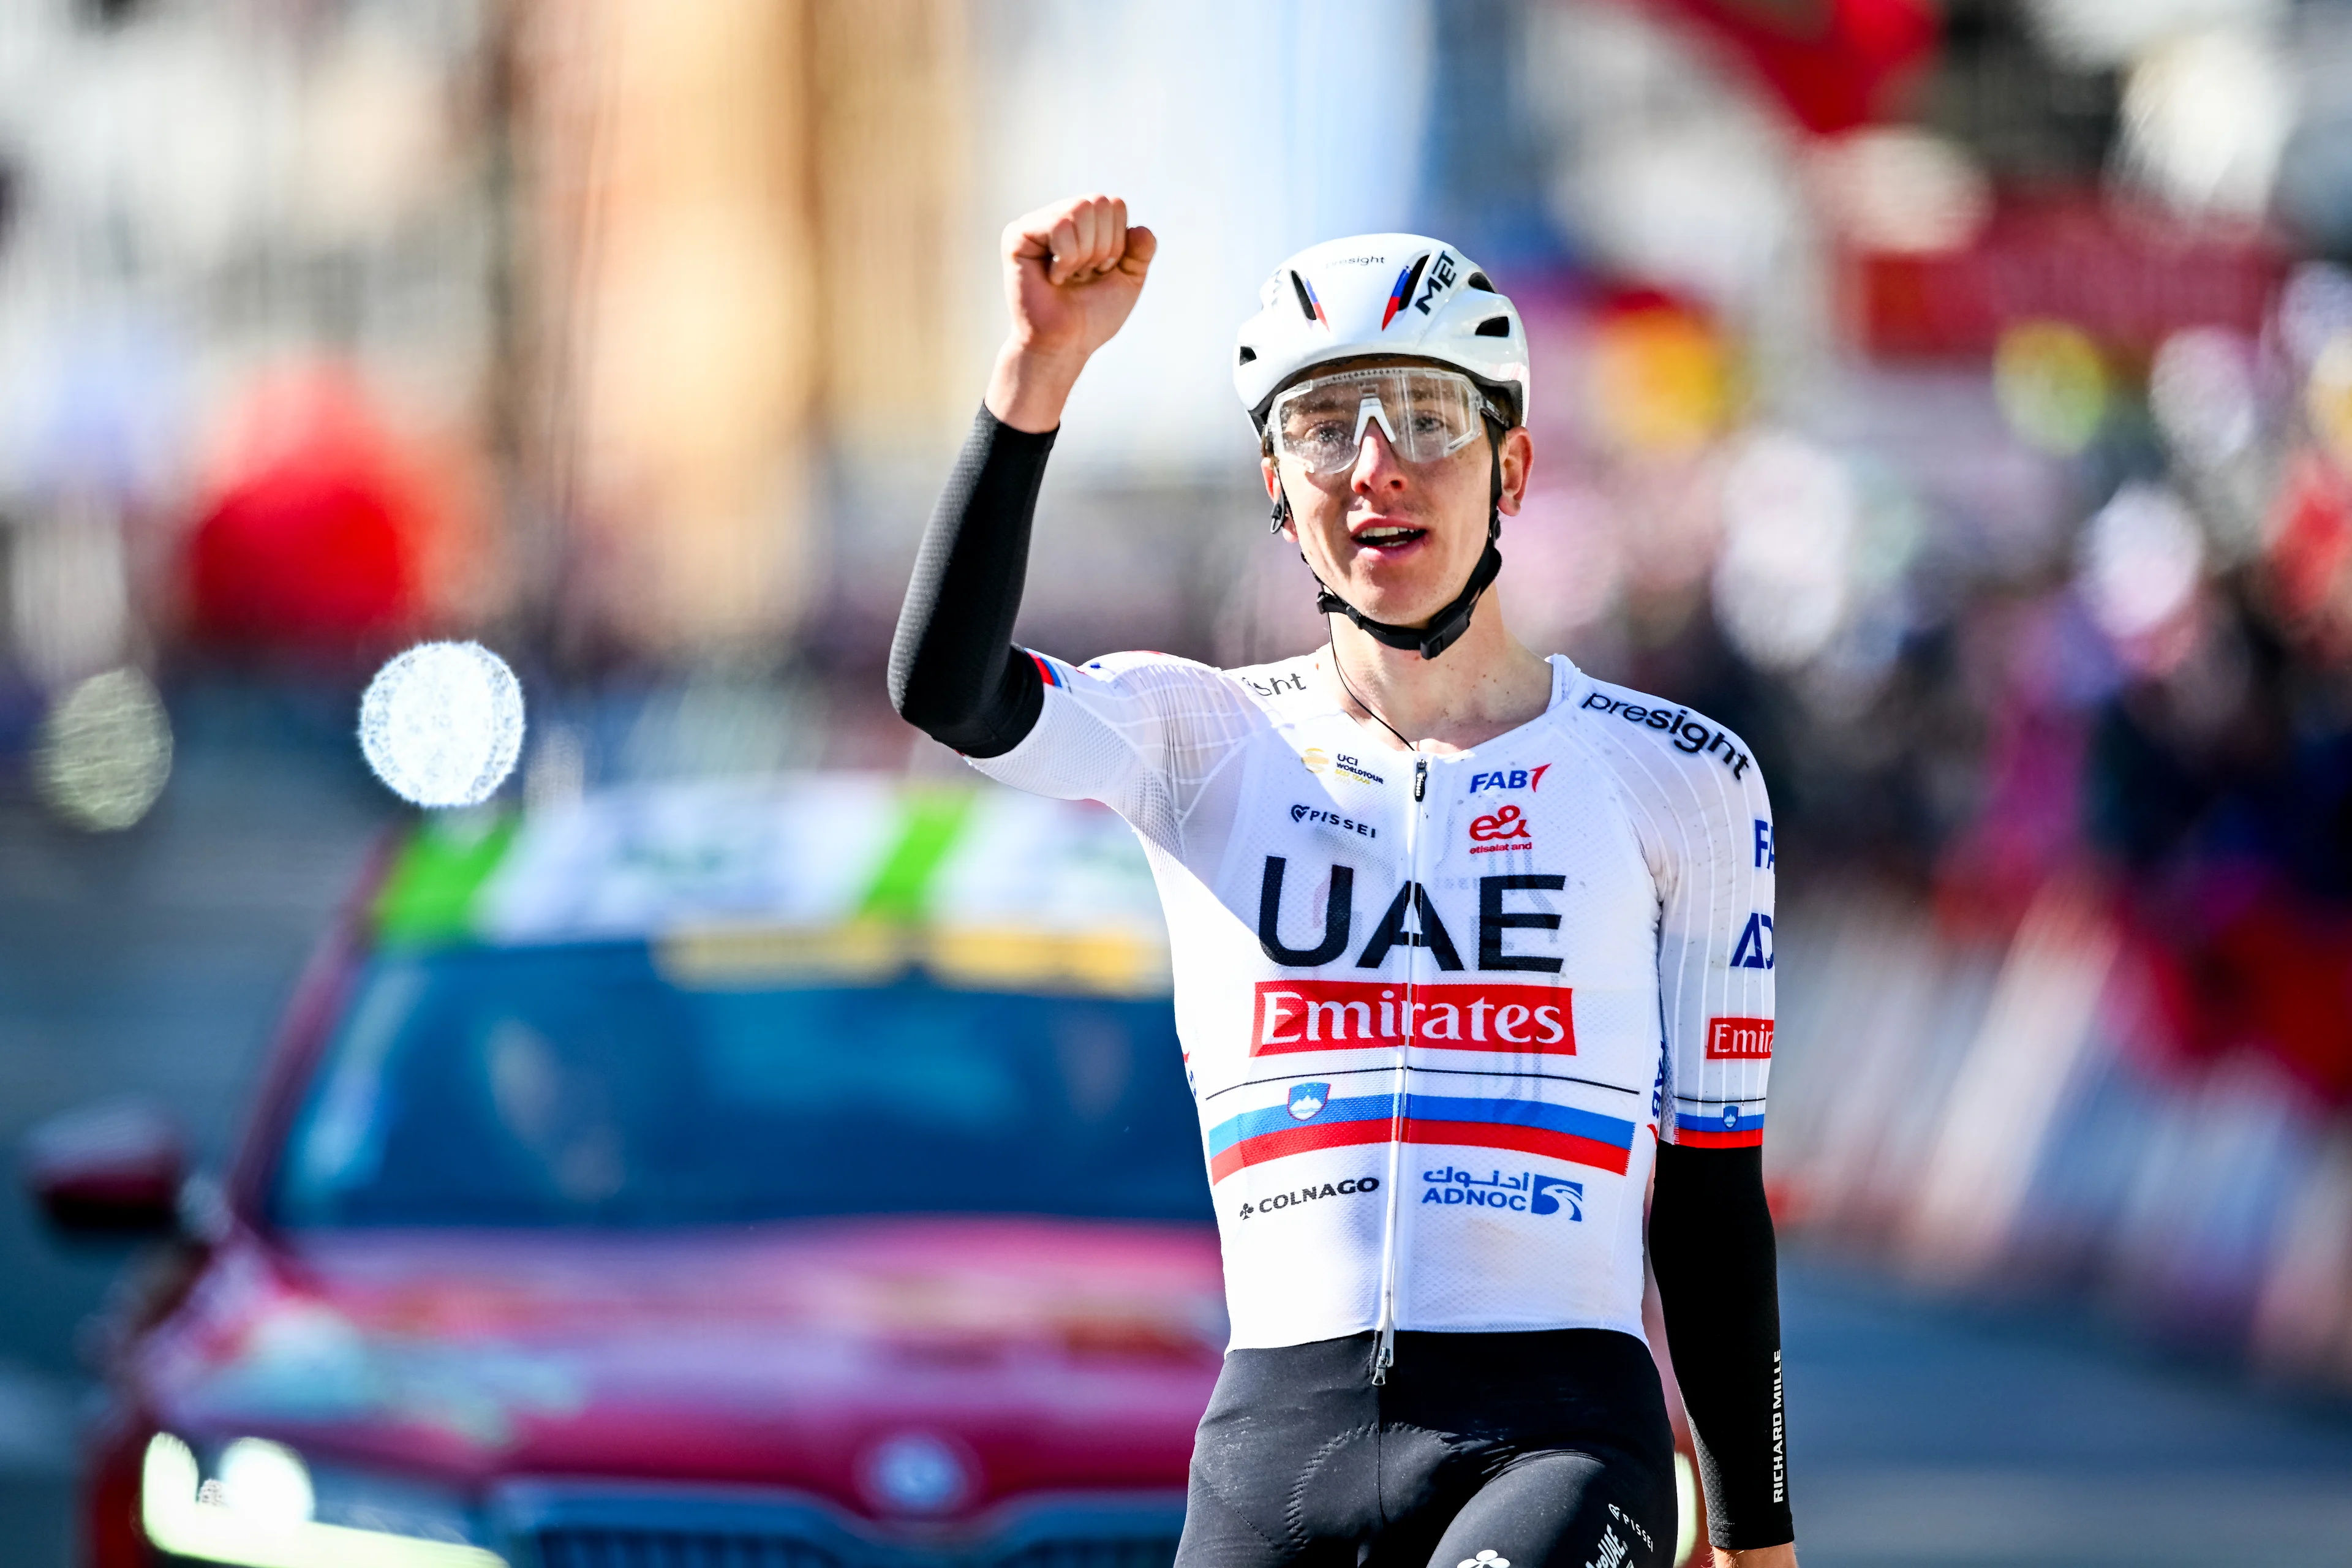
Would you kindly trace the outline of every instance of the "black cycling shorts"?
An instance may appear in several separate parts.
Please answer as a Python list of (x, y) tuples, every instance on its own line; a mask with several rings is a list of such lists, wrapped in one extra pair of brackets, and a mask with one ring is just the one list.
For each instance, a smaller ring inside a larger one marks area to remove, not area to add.
[(1286, 1347), (1230, 1351), (1198, 1433), (1177, 1568), (1671, 1568), (1677, 1524), (1672, 1433), (1655, 1366), (1642, 1342), (1614, 1331), (1580, 1329), (1518, 1332), (1399, 1332), (1386, 1384), (1370, 1383), (1373, 1336), (1367, 1333)]

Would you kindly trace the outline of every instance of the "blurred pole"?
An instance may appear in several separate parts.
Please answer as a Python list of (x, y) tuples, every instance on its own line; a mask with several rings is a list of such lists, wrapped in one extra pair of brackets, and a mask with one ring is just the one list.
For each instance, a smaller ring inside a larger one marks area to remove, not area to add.
[(638, 0), (587, 0), (534, 13), (531, 149), (542, 256), (533, 272), (551, 293), (545, 376), (563, 543), (558, 612), (566, 639), (625, 658), (676, 664), (761, 658), (788, 642), (813, 579), (807, 500), (819, 299), (812, 219), (805, 7), (730, 0), (678, 8)]
[(538, 338), (530, 306), (535, 260), (526, 215), (530, 206), (520, 147), (521, 44), (530, 0), (488, 0), (484, 16), (480, 79), (490, 352), (486, 390), (486, 429), (499, 521), (516, 576), (512, 616), (520, 647), (542, 660), (551, 654), (560, 547), (561, 447), (548, 440), (543, 402), (534, 419), (534, 388), (544, 388), (537, 363)]

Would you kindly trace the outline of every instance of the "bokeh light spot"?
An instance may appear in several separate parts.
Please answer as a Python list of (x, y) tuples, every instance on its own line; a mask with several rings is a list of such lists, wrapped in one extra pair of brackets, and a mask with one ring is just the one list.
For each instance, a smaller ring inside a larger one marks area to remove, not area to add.
[(52, 706), (41, 722), (34, 747), (33, 775), (36, 789), (47, 805), (66, 821), (89, 831), (115, 831), (130, 827), (146, 815), (162, 793), (173, 765), (173, 737), (164, 705), (145, 675), (127, 667), (93, 676), (77, 684)]
[(1766, 668), (1792, 668), (1820, 654), (1842, 626), (1849, 608), (1849, 579), (1857, 504), (1852, 479), (1835, 457), (1789, 436), (1758, 437), (1734, 461), (1726, 473), (1724, 500), (1726, 536), (1714, 579), (1715, 605), (1725, 634), (1740, 652)]
[(281, 1525), (297, 1524), (311, 1519), (316, 1505), (309, 1469), (298, 1454), (278, 1443), (246, 1436), (227, 1444), (219, 1462), (221, 1492), (225, 1505), (254, 1519)]
[(1686, 452), (1719, 433), (1730, 412), (1733, 378), (1728, 346), (1708, 322), (1678, 307), (1661, 305), (1608, 313), (1597, 323), (1590, 358), (1591, 407), (1601, 434), (1618, 446), (1638, 451)]
[(2086, 333), (2065, 321), (2042, 321), (2019, 323), (2002, 333), (1996, 349), (1994, 367), (1995, 392), (2000, 407), (2013, 430), (2029, 444), (2057, 455), (2074, 455), (2087, 447), (2104, 422), (2108, 398), (2108, 377), (2099, 350)]
[(2189, 462), (2209, 467), (2224, 462), (2246, 449), (2256, 435), (2259, 416), (2252, 343), (2235, 332), (2210, 327), (2188, 329), (2171, 335), (2160, 345), (2150, 368), (2149, 398), (2152, 415), (2170, 447)]
[(2352, 469), (2352, 330), (2340, 331), (2317, 353), (2305, 385), (2305, 412), (2315, 433), (2340, 465)]
[(388, 662), (370, 684), (361, 705), (360, 739), (367, 762), (386, 786), (415, 805), (438, 808), (476, 805), (488, 798), (512, 771), (520, 752), (524, 724), (524, 704), (520, 683), (508, 665), (491, 651), (471, 641), (425, 643), (411, 648)]
[(2205, 559), (2204, 542), (2195, 519), (2179, 498), (2162, 486), (2137, 482), (2124, 487), (2086, 525), (2078, 557), (2078, 586), (2095, 621), (2112, 637), (2128, 642), (2159, 630), (2184, 608), (2200, 579)]

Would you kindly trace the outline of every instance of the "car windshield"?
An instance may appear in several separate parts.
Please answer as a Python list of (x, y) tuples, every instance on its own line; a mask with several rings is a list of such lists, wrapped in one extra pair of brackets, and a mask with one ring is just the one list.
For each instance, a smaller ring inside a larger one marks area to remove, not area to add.
[(675, 984), (643, 942), (537, 949), (472, 949), (381, 956), (364, 968), (282, 1152), (272, 1207), (279, 1223), (299, 1226), (693, 1226), (854, 1213), (1007, 1213), (1166, 1220), (1210, 1218), (1197, 1131), (1167, 1001), (952, 989), (916, 977), (881, 985), (771, 988)]

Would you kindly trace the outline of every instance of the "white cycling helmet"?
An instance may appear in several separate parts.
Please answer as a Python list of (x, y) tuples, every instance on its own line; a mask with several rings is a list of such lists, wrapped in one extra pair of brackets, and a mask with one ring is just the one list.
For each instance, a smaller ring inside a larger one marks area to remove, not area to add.
[[(1405, 234), (1375, 234), (1331, 240), (1305, 249), (1282, 263), (1261, 289), (1261, 310), (1238, 331), (1234, 373), (1236, 392), (1262, 432), (1276, 395), (1304, 372), (1338, 362), (1377, 356), (1406, 356), (1461, 371), (1480, 385), (1504, 426), (1526, 423), (1529, 384), (1527, 338), (1517, 310), (1473, 262), (1438, 240)], [(1498, 445), (1495, 451), (1486, 546), (1458, 595), (1419, 626), (1394, 626), (1367, 616), (1317, 579), (1318, 612), (1340, 614), (1386, 646), (1435, 658), (1456, 641), (1469, 626), (1475, 605), (1500, 572), (1498, 502), (1502, 482)], [(1276, 494), (1271, 525), (1278, 529), (1288, 510), (1287, 496)]]
[(1525, 330), (1516, 309), (1476, 266), (1448, 245), (1423, 236), (1376, 233), (1332, 240), (1305, 249), (1282, 263), (1261, 289), (1261, 310), (1239, 329), (1234, 369), (1234, 386), (1245, 409), (1261, 426), (1274, 395), (1303, 371), (1334, 362), (1376, 355), (1407, 355), (1459, 369), (1493, 392), (1508, 394), (1512, 422), (1524, 423), (1528, 417), (1528, 357)]

